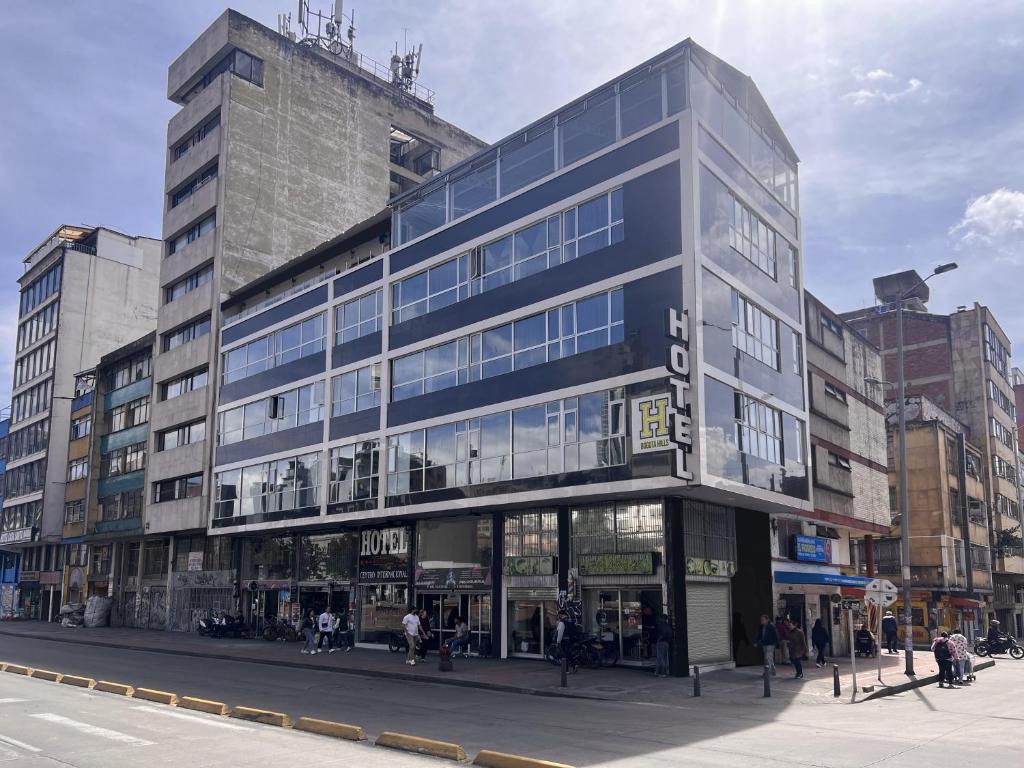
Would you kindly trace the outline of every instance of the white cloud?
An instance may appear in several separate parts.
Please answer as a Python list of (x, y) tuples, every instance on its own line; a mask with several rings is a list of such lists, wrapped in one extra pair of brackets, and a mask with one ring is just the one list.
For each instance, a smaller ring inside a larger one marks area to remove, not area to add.
[(894, 79), (894, 75), (890, 72), (880, 68), (869, 71), (863, 78), (870, 81), (886, 80), (890, 80)]
[(950, 234), (958, 239), (958, 246), (983, 246), (995, 249), (1017, 261), (1024, 258), (1024, 192), (1002, 188), (975, 198), (968, 203), (961, 221), (950, 229)]
[[(894, 103), (902, 100), (920, 91), (923, 86), (923, 82), (916, 78), (910, 78), (904, 87), (897, 91), (887, 90), (881, 87), (862, 88), (844, 95), (842, 99), (857, 107), (878, 103)], [(875, 81), (882, 81), (895, 80), (894, 76), (883, 70), (872, 70), (864, 79)]]

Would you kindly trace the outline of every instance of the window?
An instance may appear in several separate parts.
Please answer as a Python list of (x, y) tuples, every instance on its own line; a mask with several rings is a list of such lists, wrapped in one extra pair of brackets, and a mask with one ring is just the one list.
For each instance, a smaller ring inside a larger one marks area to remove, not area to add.
[(321, 381), (283, 392), (257, 401), (220, 412), (218, 419), (219, 445), (225, 445), (324, 420), (324, 382)]
[(79, 458), (68, 462), (67, 475), (67, 480), (70, 482), (83, 479), (88, 476), (88, 458)]
[(143, 489), (136, 489), (105, 496), (99, 498), (100, 516), (102, 521), (109, 521), (127, 519), (136, 519), (141, 517), (143, 506)]
[(332, 416), (339, 416), (380, 406), (380, 384), (381, 377), (380, 364), (379, 363), (337, 376), (332, 379)]
[(188, 323), (171, 332), (164, 334), (163, 339), (163, 351), (166, 352), (188, 343), (209, 333), (210, 329), (210, 318), (207, 316)]
[(75, 440), (88, 436), (91, 430), (91, 416), (85, 416), (71, 420), (70, 439)]
[(744, 394), (738, 392), (734, 393), (737, 444), (741, 452), (775, 463), (782, 462), (781, 439), (781, 412)]
[(1016, 410), (1014, 400), (1011, 396), (1006, 395), (993, 380), (989, 379), (988, 381), (989, 399), (993, 401), (1003, 412), (1015, 420), (1016, 418)]
[(149, 411), (149, 395), (112, 408), (107, 415), (108, 428), (107, 432), (112, 433), (140, 425), (148, 421)]
[(183, 156), (191, 149), (203, 141), (213, 130), (219, 126), (220, 120), (219, 112), (214, 115), (195, 131), (175, 146), (172, 150), (172, 163), (175, 162)]
[(299, 456), (217, 473), (216, 479), (216, 518), (222, 518), (282, 512), (320, 506), (320, 453), (316, 452)]
[(55, 294), (60, 290), (62, 274), (62, 262), (59, 261), (26, 287), (21, 290), (20, 300), (19, 317), (23, 317)]
[(212, 231), (216, 226), (216, 214), (212, 213), (177, 236), (168, 240), (168, 255), (172, 255), (189, 244)]
[(205, 420), (201, 420), (159, 432), (157, 438), (157, 451), (170, 450), (177, 447), (199, 442), (205, 439)]
[(15, 363), (13, 386), (16, 388), (52, 370), (55, 360), (55, 340), (51, 340), (45, 344), (18, 358)]
[(378, 289), (370, 293), (341, 305), (335, 309), (335, 346), (376, 332), (381, 329), (381, 319), (383, 303), (382, 296), (382, 289)]
[(619, 85), (619, 106), (622, 137), (626, 137), (662, 120), (662, 80), (659, 72), (642, 71), (637, 73)]
[(153, 484), (153, 503), (159, 503), (187, 498), (201, 497), (203, 489), (203, 478), (201, 473), (162, 481)]
[(44, 458), (12, 468), (7, 469), (4, 476), (5, 488), (4, 498), (7, 499), (43, 490), (45, 484), (46, 464), (46, 459)]
[(835, 385), (827, 381), (823, 383), (825, 394), (830, 397), (842, 403), (847, 403), (847, 393)]
[(1018, 502), (1000, 494), (996, 494), (995, 501), (996, 510), (1001, 514), (1012, 518), (1016, 520), (1020, 520), (1020, 511)]
[(840, 322), (822, 313), (821, 318), (821, 324), (823, 328), (841, 338), (843, 337), (843, 329)]
[(472, 163), (468, 168), (458, 172), (450, 178), (449, 185), (451, 192), (451, 219), (454, 220), (494, 201), (497, 197), (497, 178), (496, 151), (492, 151)]
[(261, 87), (263, 86), (263, 61), (240, 49), (236, 48), (226, 54), (224, 58), (220, 60), (186, 93), (181, 98), (182, 103), (187, 104), (220, 76), (223, 72), (230, 72), (236, 76)]
[(175, 192), (171, 195), (170, 208), (175, 208), (183, 202), (188, 199), (198, 190), (211, 181), (216, 179), (218, 175), (218, 168), (216, 162), (214, 165), (202, 171), (194, 176)]
[(979, 476), (980, 458), (968, 452), (964, 455), (966, 456), (965, 465), (966, 473), (972, 477), (976, 478)]
[(623, 195), (621, 187), (585, 202), (574, 208), (563, 212), (563, 261), (567, 262), (576, 258), (581, 257), (608, 245), (622, 241), (624, 236)]
[(224, 354), (224, 364), (223, 383), (227, 384), (325, 350), (324, 327), (325, 314), (321, 313), (232, 349)]
[(1006, 427), (994, 417), (990, 417), (990, 429), (993, 438), (999, 441), (1009, 448), (1015, 449), (1013, 430)]
[(396, 359), (392, 362), (392, 400), (396, 401), (513, 371), (621, 342), (624, 337), (622, 288), (617, 288), (492, 329)]
[(48, 447), (49, 428), (49, 418), (44, 418), (9, 434), (7, 438), (7, 450), (6, 459), (10, 462), (38, 452), (44, 450)]
[(851, 471), (851, 465), (849, 459), (834, 453), (828, 451), (827, 460), (828, 464), (833, 467), (847, 471)]
[(201, 269), (190, 274), (165, 288), (165, 303), (170, 303), (180, 298), (212, 280), (213, 272), (213, 266), (209, 265)]
[(506, 515), (504, 526), (504, 553), (508, 557), (558, 556), (558, 531), (557, 510), (539, 510), (523, 513)]
[(157, 576), (165, 574), (168, 569), (168, 542), (164, 539), (153, 541), (147, 541), (144, 546), (144, 557), (143, 574), (147, 576)]
[(470, 280), (471, 254), (466, 253), (418, 274), (392, 284), (392, 323), (397, 324), (463, 300), (470, 296)]
[(25, 320), (18, 326), (18, 333), (16, 351), (20, 352), (53, 331), (57, 326), (59, 304), (55, 302), (48, 305)]
[(52, 379), (47, 379), (14, 396), (12, 400), (10, 422), (13, 425), (49, 409), (52, 391)]
[(779, 328), (777, 320), (733, 289), (732, 294), (732, 329), (733, 347), (776, 370), (780, 370), (779, 356)]
[(106, 384), (108, 390), (115, 390), (149, 377), (151, 368), (151, 354), (147, 352), (116, 364), (117, 365), (106, 373)]
[(1009, 362), (1010, 354), (1008, 350), (1003, 345), (996, 332), (986, 323), (983, 327), (984, 357), (986, 361), (990, 362), (997, 371), (1004, 379), (1008, 379)]
[(507, 142), (499, 148), (500, 160), (500, 179), (502, 195), (508, 195), (553, 172), (556, 168), (554, 134), (554, 120), (552, 119), (530, 129)]
[(2, 531), (8, 531), (31, 527), (36, 527), (41, 523), (42, 509), (42, 501), (38, 500), (15, 505), (4, 508), (0, 513), (2, 517)]
[(380, 440), (370, 440), (330, 449), (330, 478), (329, 503), (347, 502), (377, 498), (379, 489), (379, 462)]
[(161, 396), (162, 400), (169, 400), (195, 390), (207, 386), (208, 374), (207, 369), (202, 369), (165, 382), (161, 384)]
[(1014, 463), (1006, 460), (997, 455), (993, 455), (992, 458), (993, 471), (995, 475), (1015, 484), (1017, 483), (1017, 471)]
[(64, 524), (69, 525), (83, 522), (85, 518), (85, 504), (84, 500), (76, 500), (78, 501), (65, 502), (64, 509)]
[(577, 103), (564, 110), (558, 117), (560, 145), (560, 160), (563, 167), (616, 142), (616, 98), (614, 86), (610, 86), (587, 99), (585, 103)]
[(776, 251), (775, 244), (776, 233), (748, 207), (733, 196), (730, 212), (729, 231), (730, 246), (745, 258), (774, 280), (777, 279)]
[(141, 442), (135, 444), (114, 449), (101, 456), (101, 478), (113, 477), (138, 471), (144, 469), (146, 464), (146, 442)]

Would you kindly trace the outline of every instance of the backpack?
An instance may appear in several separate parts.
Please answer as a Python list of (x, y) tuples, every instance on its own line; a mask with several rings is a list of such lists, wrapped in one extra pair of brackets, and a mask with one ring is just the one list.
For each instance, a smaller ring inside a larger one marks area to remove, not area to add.
[(937, 661), (948, 661), (951, 657), (951, 653), (948, 647), (948, 640), (943, 640), (936, 645), (934, 651), (934, 655)]

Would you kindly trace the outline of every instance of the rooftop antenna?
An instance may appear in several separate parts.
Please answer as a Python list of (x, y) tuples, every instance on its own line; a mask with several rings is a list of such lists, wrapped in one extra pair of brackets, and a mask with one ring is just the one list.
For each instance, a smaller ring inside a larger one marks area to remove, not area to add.
[(354, 12), (346, 17), (342, 0), (331, 6), (329, 13), (310, 9), (309, 0), (298, 0), (298, 16), (297, 21), (301, 34), (300, 44), (326, 51), (333, 54), (342, 56), (350, 60), (354, 58), (353, 42), (355, 37)]

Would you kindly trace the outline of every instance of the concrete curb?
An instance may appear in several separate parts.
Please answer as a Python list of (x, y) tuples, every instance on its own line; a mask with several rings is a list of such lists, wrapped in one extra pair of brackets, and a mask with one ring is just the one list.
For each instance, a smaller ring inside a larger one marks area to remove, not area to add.
[(136, 699), (140, 699), (160, 703), (171, 706), (176, 706), (178, 702), (178, 696), (173, 693), (151, 689), (143, 688), (135, 688), (133, 696)]
[[(900, 693), (917, 688), (926, 686), (932, 684), (937, 684), (938, 680), (938, 674), (920, 678), (916, 678), (897, 685), (884, 687), (874, 691), (858, 702), (861, 703)], [(989, 658), (988, 660), (974, 663), (975, 672), (995, 666), (995, 660)]]
[(294, 724), (294, 729), (331, 737), (355, 741), (363, 741), (367, 739), (365, 732), (362, 727), (305, 717), (300, 717)]
[(95, 679), (71, 675), (64, 675), (60, 682), (63, 684), (92, 689), (95, 687), (96, 683)]
[(132, 697), (134, 693), (133, 686), (106, 681), (97, 681), (94, 690), (121, 695), (127, 697)]
[(31, 676), (33, 669), (22, 665), (8, 663), (4, 665), (4, 672), (26, 676)]
[(63, 677), (63, 674), (52, 671), (33, 669), (30, 676), (36, 679), (40, 679), (60, 683)]
[(380, 734), (374, 743), (379, 746), (452, 760), (461, 762), (466, 760), (466, 754), (463, 748), (457, 744), (392, 732), (385, 732)]
[(207, 700), (194, 697), (185, 696), (178, 701), (177, 706), (180, 708), (203, 712), (218, 715), (225, 716), (229, 713), (229, 708), (225, 703)]
[(240, 706), (236, 706), (231, 710), (230, 717), (243, 720), (282, 727), (291, 727), (291, 721), (287, 714), (252, 708)]
[(472, 764), (486, 768), (573, 768), (565, 764), (486, 750), (481, 750)]

